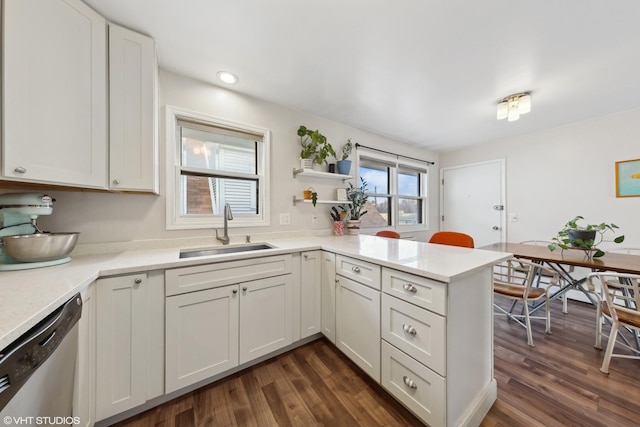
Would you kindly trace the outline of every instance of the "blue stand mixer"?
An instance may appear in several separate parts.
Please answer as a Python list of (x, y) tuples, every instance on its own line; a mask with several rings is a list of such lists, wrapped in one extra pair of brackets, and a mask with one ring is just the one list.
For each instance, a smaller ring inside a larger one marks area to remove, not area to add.
[(79, 233), (43, 233), (38, 227), (36, 222), (38, 217), (42, 215), (51, 215), (53, 211), (53, 199), (47, 195), (40, 193), (8, 193), (0, 195), (0, 270), (17, 270), (44, 267), (68, 262), (72, 259), (68, 255), (74, 247)]

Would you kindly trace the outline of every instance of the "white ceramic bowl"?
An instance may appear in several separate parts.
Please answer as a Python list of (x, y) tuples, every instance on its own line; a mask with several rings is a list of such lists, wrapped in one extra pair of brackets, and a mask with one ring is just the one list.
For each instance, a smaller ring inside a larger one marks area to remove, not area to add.
[(18, 235), (2, 237), (5, 252), (12, 258), (21, 262), (39, 262), (56, 260), (64, 258), (69, 255), (76, 245), (79, 233), (77, 232), (70, 232), (68, 233), (48, 233), (24, 235)]

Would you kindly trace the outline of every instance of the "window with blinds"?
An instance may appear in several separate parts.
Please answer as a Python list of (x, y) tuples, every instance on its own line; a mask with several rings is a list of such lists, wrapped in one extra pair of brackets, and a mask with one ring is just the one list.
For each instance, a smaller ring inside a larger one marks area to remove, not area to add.
[[(237, 226), (265, 225), (266, 191), (267, 144), (268, 132), (263, 132), (250, 128), (233, 127), (212, 118), (208, 120), (198, 117), (175, 115), (175, 141), (176, 149), (174, 163), (176, 167), (174, 224), (194, 225), (192, 228), (216, 226), (221, 221), (225, 204), (229, 203), (235, 220), (229, 222), (230, 227)], [(169, 224), (169, 228), (189, 228), (187, 227), (173, 227)]]
[(412, 229), (427, 228), (427, 164), (397, 155), (382, 153), (358, 149), (357, 153), (358, 163), (358, 176), (363, 178), (367, 182), (368, 198), (366, 209), (368, 213), (361, 218), (363, 228), (383, 228), (394, 227), (398, 229)]

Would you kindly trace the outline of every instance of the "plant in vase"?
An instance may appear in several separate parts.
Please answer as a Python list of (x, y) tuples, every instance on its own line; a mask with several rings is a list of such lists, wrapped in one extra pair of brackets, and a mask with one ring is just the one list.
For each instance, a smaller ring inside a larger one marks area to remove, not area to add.
[(346, 212), (345, 208), (341, 205), (337, 206), (341, 209), (340, 213), (336, 207), (332, 207), (330, 211), (330, 215), (333, 221), (333, 231), (336, 236), (340, 236), (344, 235), (344, 222), (343, 220), (346, 216)]
[(359, 234), (359, 232), (361, 221), (361, 217), (367, 213), (364, 206), (368, 198), (366, 193), (367, 189), (367, 182), (360, 176), (360, 180), (362, 184), (360, 187), (354, 187), (353, 184), (349, 183), (350, 187), (347, 192), (347, 198), (352, 203), (348, 206), (347, 221), (347, 228), (348, 234)]
[[(619, 227), (613, 223), (609, 224), (605, 223), (595, 224), (579, 225), (578, 221), (584, 219), (581, 215), (576, 217), (568, 221), (552, 240), (548, 247), (552, 251), (559, 247), (563, 250), (571, 248), (584, 250), (586, 258), (593, 258), (602, 257), (606, 253), (596, 247), (603, 241), (605, 233), (610, 231), (614, 233)], [(612, 241), (615, 243), (620, 243), (624, 241), (624, 236), (618, 236)]]
[(353, 148), (353, 145), (350, 137), (343, 146), (341, 150), (342, 152), (341, 159), (337, 161), (337, 173), (345, 175), (349, 175), (351, 167), (351, 160), (348, 160)]
[(297, 134), (300, 138), (300, 143), (302, 147), (300, 154), (301, 166), (303, 169), (312, 167), (314, 163), (320, 165), (327, 163), (327, 159), (330, 155), (335, 157), (335, 152), (331, 144), (327, 142), (327, 138), (317, 130), (311, 130), (302, 125), (298, 129)]

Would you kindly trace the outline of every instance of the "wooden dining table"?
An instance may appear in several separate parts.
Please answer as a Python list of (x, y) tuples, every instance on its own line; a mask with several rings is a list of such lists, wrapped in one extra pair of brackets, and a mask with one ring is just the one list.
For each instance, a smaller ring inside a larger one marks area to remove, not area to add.
[[(622, 273), (640, 274), (640, 256), (636, 255), (616, 253), (605, 253), (603, 257), (593, 258), (587, 257), (585, 251), (581, 249), (572, 249), (551, 251), (546, 245), (539, 245), (520, 243), (498, 242), (478, 248), (488, 250), (511, 253), (516, 257), (530, 260), (540, 264), (545, 264), (558, 273), (565, 284), (557, 291), (550, 295), (550, 299), (555, 299), (563, 295), (570, 290), (574, 289), (582, 292), (592, 304), (596, 304), (592, 290), (585, 288), (586, 277), (574, 277), (572, 267), (581, 267), (596, 271), (610, 271)], [(536, 311), (543, 305), (544, 300), (533, 306), (530, 312)], [(566, 313), (566, 299), (562, 309)]]
[[(585, 251), (578, 249), (556, 250), (552, 251), (545, 245), (538, 245), (519, 243), (500, 242), (481, 247), (480, 249), (512, 253), (515, 257), (529, 260), (541, 264), (545, 264), (557, 272), (566, 284), (549, 296), (551, 300), (555, 299), (572, 289), (580, 290), (595, 306), (594, 291), (585, 287), (586, 276), (577, 278), (572, 275), (573, 269), (569, 267), (582, 267), (595, 271), (609, 271), (621, 273), (640, 274), (640, 256), (636, 255), (606, 252), (604, 256), (596, 258), (587, 257)], [(543, 306), (546, 301), (542, 301), (530, 308), (530, 314)], [(638, 349), (640, 349), (640, 333), (634, 333), (635, 342)], [(566, 314), (566, 298), (563, 310)]]

